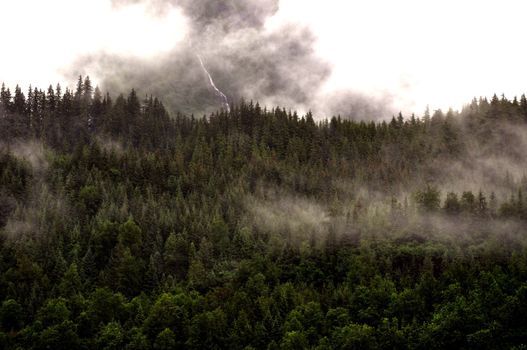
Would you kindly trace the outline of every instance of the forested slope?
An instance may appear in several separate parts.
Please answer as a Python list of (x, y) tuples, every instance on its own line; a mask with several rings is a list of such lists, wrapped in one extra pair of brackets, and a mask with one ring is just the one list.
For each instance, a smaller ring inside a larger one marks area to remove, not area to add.
[(524, 199), (527, 140), (527, 99), (476, 99), (458, 112), (425, 111), (424, 116), (395, 117), (390, 121), (368, 122), (334, 118), (316, 121), (310, 113), (304, 116), (278, 108), (266, 109), (255, 103), (241, 101), (228, 112), (220, 111), (209, 116), (168, 115), (161, 102), (151, 97), (140, 99), (135, 92), (114, 99), (93, 88), (88, 78), (80, 79), (75, 91), (29, 89), (28, 93), (1, 88), (0, 105), (0, 348), (202, 349), (461, 348), (523, 348), (527, 342), (527, 204)]

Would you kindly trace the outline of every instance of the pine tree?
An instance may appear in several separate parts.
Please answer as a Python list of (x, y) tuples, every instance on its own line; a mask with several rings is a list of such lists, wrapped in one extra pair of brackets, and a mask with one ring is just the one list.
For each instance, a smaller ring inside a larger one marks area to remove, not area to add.
[(461, 210), (461, 205), (459, 201), (456, 193), (451, 192), (447, 193), (447, 194), (443, 209), (449, 214), (454, 215), (459, 214)]

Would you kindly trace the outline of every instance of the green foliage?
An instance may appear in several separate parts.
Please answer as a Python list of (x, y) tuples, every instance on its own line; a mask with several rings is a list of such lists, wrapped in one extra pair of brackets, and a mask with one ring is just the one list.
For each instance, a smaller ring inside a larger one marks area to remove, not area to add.
[(125, 347), (124, 349), (129, 350), (148, 350), (151, 348), (148, 339), (142, 332), (140, 328), (132, 328), (129, 333), (129, 342)]
[[(397, 116), (390, 122), (369, 122), (348, 120), (338, 117), (316, 122), (310, 112), (304, 118), (280, 108), (267, 109), (242, 101), (229, 112), (222, 111), (201, 119), (180, 115), (169, 116), (160, 101), (151, 97), (142, 100), (135, 92), (112, 99), (81, 77), (74, 91), (32, 89), (27, 98), (18, 87), (13, 94), (3, 87), (0, 99), (0, 136), (3, 146), (0, 159), (0, 348), (11, 349), (174, 349), (299, 349), (511, 348), (521, 348), (527, 338), (527, 253), (524, 234), (527, 209), (524, 196), (526, 183), (489, 165), (466, 172), (492, 178), (495, 185), (455, 183), (453, 176), (463, 175), (472, 154), (521, 161), (524, 156), (517, 130), (523, 130), (527, 121), (527, 100), (513, 101), (496, 98), (475, 100), (460, 112), (425, 112), (423, 118)], [(19, 155), (17, 146), (39, 143), (46, 151), (46, 165), (41, 167)]]
[(24, 310), (20, 304), (15, 300), (11, 299), (3, 300), (0, 310), (0, 321), (1, 329), (7, 332), (21, 329), (24, 323)]
[(440, 206), (440, 192), (435, 188), (431, 186), (427, 186), (426, 189), (417, 192), (415, 196), (416, 201), (419, 205), (420, 209), (426, 212), (432, 212), (438, 210)]
[(152, 339), (156, 337), (167, 328), (172, 330), (173, 334), (175, 334), (179, 337), (178, 342), (188, 334), (189, 321), (191, 317), (191, 301), (188, 296), (182, 294), (174, 295), (164, 293), (158, 297), (156, 301), (152, 307), (148, 316), (144, 322), (145, 333)]
[(97, 348), (101, 349), (110, 350), (117, 350), (123, 348), (124, 338), (123, 330), (120, 324), (116, 322), (111, 322), (101, 328), (96, 340)]
[(458, 199), (457, 193), (449, 192), (447, 195), (444, 205), (443, 210), (444, 208), (445, 212), (452, 215), (459, 214), (461, 210), (461, 205)]
[(365, 324), (362, 325), (358, 324), (348, 324), (350, 325), (335, 329), (332, 335), (332, 341), (335, 347), (335, 348), (348, 349), (373, 349), (377, 348), (377, 342), (375, 336), (375, 330), (371, 327)]
[(70, 316), (70, 311), (67, 306), (67, 301), (62, 298), (58, 299), (54, 299), (48, 300), (46, 304), (40, 309), (37, 316), (37, 320), (45, 327), (47, 327), (59, 324), (69, 320)]
[(91, 216), (93, 216), (97, 211), (102, 201), (102, 197), (100, 193), (95, 186), (84, 186), (79, 192), (79, 196), (78, 194), (80, 205), (82, 206), (81, 210)]
[(61, 323), (47, 328), (40, 333), (36, 341), (35, 349), (54, 349), (65, 350), (78, 348), (80, 345), (80, 340), (77, 333), (77, 329), (75, 325), (72, 321), (65, 321)]
[(185, 276), (188, 269), (189, 256), (189, 250), (188, 243), (183, 236), (184, 235), (171, 233), (165, 242), (164, 247), (163, 257), (166, 274), (170, 274), (179, 279), (183, 279)]
[(214, 310), (198, 314), (192, 318), (189, 331), (189, 337), (186, 343), (191, 349), (220, 349), (225, 347), (227, 332), (227, 319), (225, 314), (221, 308), (217, 308)]
[(176, 342), (174, 333), (170, 329), (166, 328), (163, 331), (158, 334), (154, 342), (154, 344), (153, 348), (156, 350), (170, 350), (175, 348), (176, 346)]
[(81, 278), (78, 271), (77, 266), (74, 262), (66, 272), (59, 285), (60, 295), (65, 296), (71, 297), (79, 293), (82, 289), (82, 285)]

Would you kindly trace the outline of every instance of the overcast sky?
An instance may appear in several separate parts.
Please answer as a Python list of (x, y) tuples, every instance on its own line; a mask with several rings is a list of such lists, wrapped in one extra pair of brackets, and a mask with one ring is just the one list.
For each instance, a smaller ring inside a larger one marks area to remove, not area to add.
[[(376, 0), (361, 1), (339, 0), (281, 0), (279, 12), (267, 20), (266, 28), (278, 27), (286, 22), (309, 26), (316, 37), (315, 50), (320, 57), (331, 64), (333, 72), (322, 88), (328, 92), (340, 89), (350, 89), (375, 96), (386, 94), (394, 96), (396, 106), (406, 112), (421, 114), (427, 103), (432, 109), (453, 107), (458, 108), (475, 96), (491, 96), (494, 92), (511, 97), (524, 93), (527, 89), (527, 46), (525, 42), (527, 2), (519, 0), (485, 1), (410, 1)], [(155, 60), (157, 55), (167, 52), (184, 42), (187, 28), (185, 15), (175, 7), (161, 17), (157, 16), (143, 4), (113, 8), (109, 0), (0, 0), (0, 24), (3, 29), (0, 56), (0, 80), (12, 87), (18, 82), (25, 90), (29, 84), (46, 87), (51, 83), (69, 84), (76, 79), (68, 68), (79, 56), (102, 51), (116, 55), (129, 56)]]

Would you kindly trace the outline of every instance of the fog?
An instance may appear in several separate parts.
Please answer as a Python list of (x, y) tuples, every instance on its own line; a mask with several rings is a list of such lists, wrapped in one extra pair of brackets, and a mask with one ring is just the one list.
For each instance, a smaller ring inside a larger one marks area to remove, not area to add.
[[(2, 45), (4, 54), (0, 58), (0, 79), (10, 86), (44, 86), (57, 82), (72, 86), (79, 74), (88, 74), (105, 90), (139, 88), (143, 94), (159, 95), (173, 111), (208, 113), (222, 106), (200, 68), (195, 53), (199, 51), (217, 86), (234, 102), (241, 97), (257, 100), (270, 107), (278, 105), (303, 111), (313, 110), (318, 118), (335, 114), (362, 119), (388, 118), (396, 111), (421, 113), (428, 103), (432, 109), (453, 107), (458, 109), (474, 96), (490, 96), (495, 92), (514, 96), (523, 93), (526, 72), (520, 69), (527, 54), (518, 43), (526, 25), (522, 18), (526, 4), (513, 0), (497, 3), (491, 1), (471, 2), (446, 1), (432, 5), (410, 0), (400, 2), (378, 1), (363, 3), (331, 0), (327, 2), (287, 0), (212, 2), (208, 1), (142, 0), (117, 1), (95, 0), (90, 2), (57, 0), (49, 2), (22, 0), (0, 3), (0, 23), (17, 35), (7, 35)], [(47, 33), (46, 40), (22, 41), (43, 30)]]

